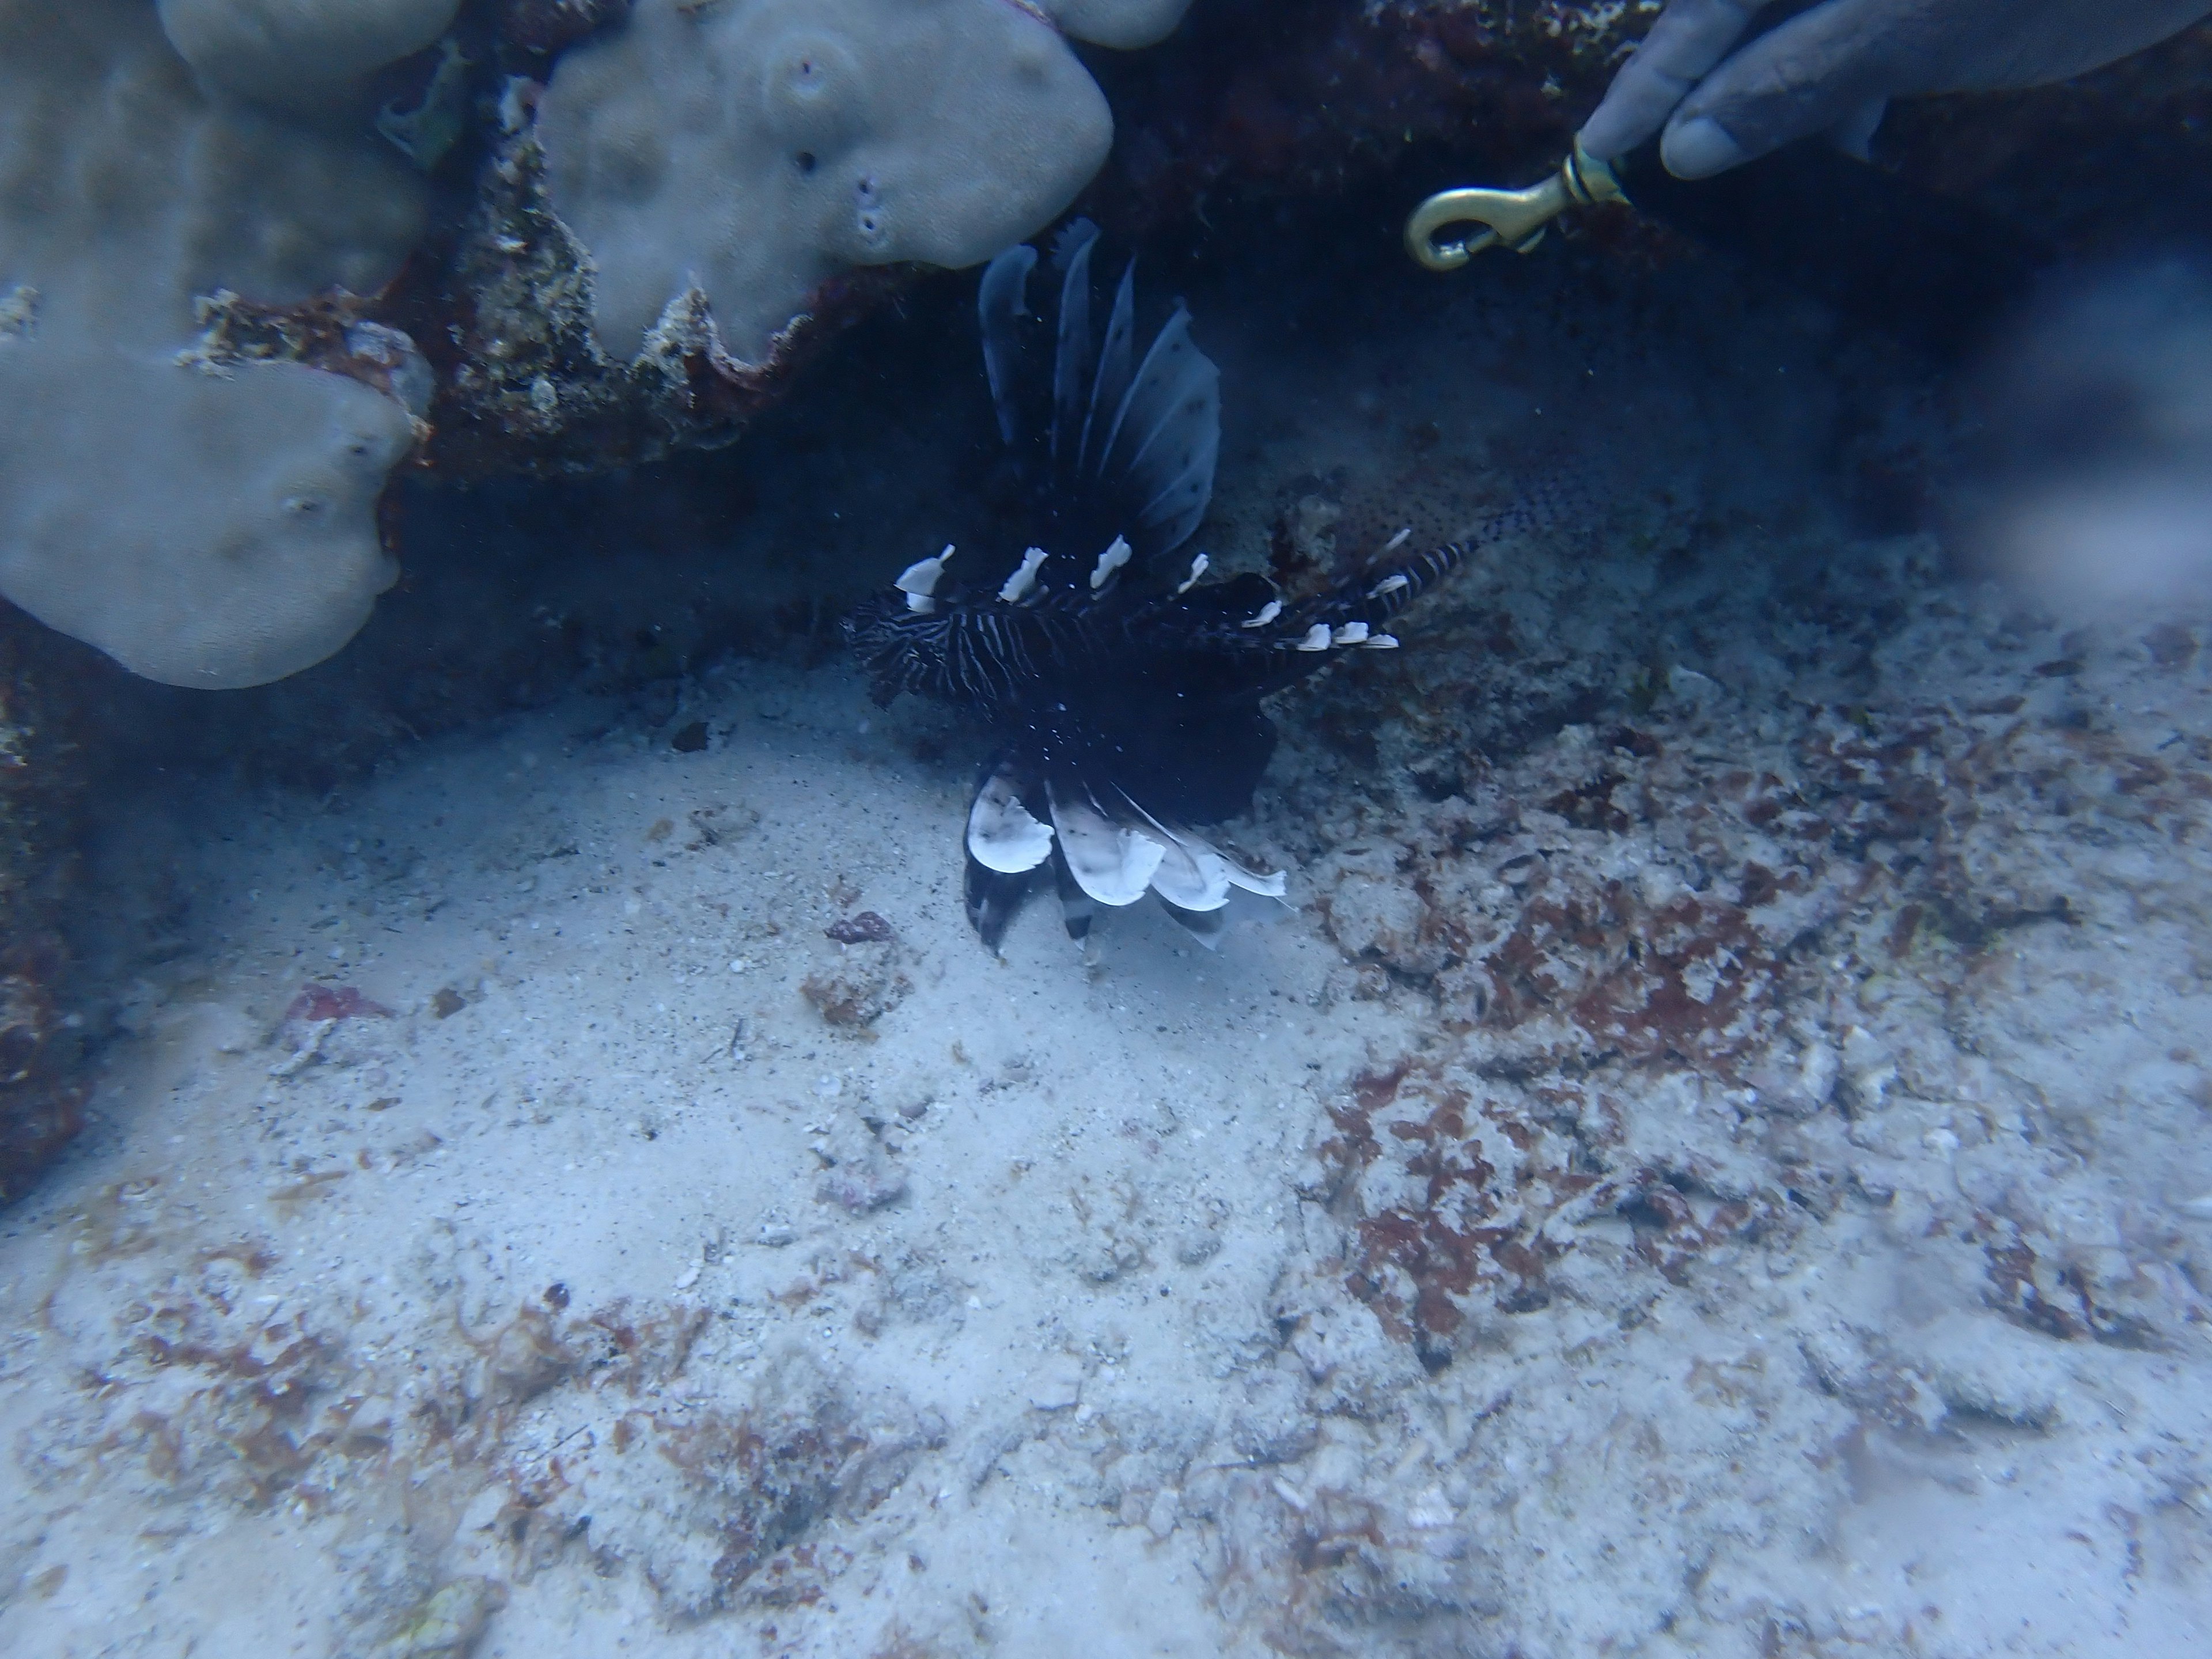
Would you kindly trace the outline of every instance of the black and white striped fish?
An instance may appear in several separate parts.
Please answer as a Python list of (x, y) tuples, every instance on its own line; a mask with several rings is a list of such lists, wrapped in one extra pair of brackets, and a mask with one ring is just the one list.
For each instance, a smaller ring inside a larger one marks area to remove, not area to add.
[(1261, 701), (1351, 651), (1395, 648), (1384, 623), (1463, 556), (1464, 544), (1449, 544), (1304, 599), (1287, 599), (1256, 574), (1206, 580), (1207, 556), (1172, 558), (1195, 533), (1211, 498), (1219, 437), (1218, 371), (1190, 339), (1191, 316), (1180, 304), (1139, 360), (1134, 348), (1133, 264), (1121, 276), (1101, 338), (1091, 325), (1093, 226), (1079, 220), (1063, 236), (1054, 258), (1063, 273), (1050, 383), (1020, 374), (1027, 281), (1038, 256), (1023, 246), (994, 258), (982, 276), (979, 304), (985, 362), (1002, 438), (1024, 459), (1035, 509), (1030, 544), (1014, 559), (945, 550), (906, 568), (890, 593), (846, 619), (847, 637), (872, 672), (878, 702), (915, 692), (963, 708), (994, 730), (997, 747), (981, 769), (965, 830), (967, 914), (991, 949), (1048, 867), (1072, 937), (1085, 938), (1099, 906), (1127, 906), (1150, 891), (1203, 943), (1217, 943), (1232, 889), (1280, 897), (1285, 874), (1246, 869), (1200, 832), (1246, 810), (1276, 740)]

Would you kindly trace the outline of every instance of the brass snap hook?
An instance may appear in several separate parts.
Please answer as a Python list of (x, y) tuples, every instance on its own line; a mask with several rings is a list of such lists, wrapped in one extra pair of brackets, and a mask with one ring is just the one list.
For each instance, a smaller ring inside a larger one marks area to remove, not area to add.
[[(1472, 187), (1449, 190), (1430, 196), (1408, 216), (1405, 240), (1411, 257), (1427, 268), (1441, 271), (1456, 269), (1478, 252), (1501, 244), (1525, 255), (1540, 243), (1551, 221), (1571, 206), (1610, 202), (1628, 204), (1629, 199), (1609, 165), (1588, 155), (1578, 142), (1554, 175), (1522, 190)], [(1437, 232), (1459, 225), (1480, 225), (1483, 229), (1455, 240), (1438, 240)]]

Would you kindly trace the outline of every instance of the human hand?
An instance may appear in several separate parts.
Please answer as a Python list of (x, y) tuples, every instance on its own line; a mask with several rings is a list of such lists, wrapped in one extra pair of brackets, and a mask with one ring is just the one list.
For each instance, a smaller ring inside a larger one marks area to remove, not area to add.
[(1823, 0), (1732, 52), (1767, 0), (1669, 0), (1660, 19), (1615, 78), (1579, 136), (1583, 148), (1596, 159), (1612, 161), (1664, 127), (1661, 157), (1669, 172), (1689, 179), (1719, 173), (1810, 133), (1831, 132), (1851, 148), (1863, 147), (1893, 96), (2029, 87), (2087, 72), (2165, 39), (2212, 13), (2212, 0)]

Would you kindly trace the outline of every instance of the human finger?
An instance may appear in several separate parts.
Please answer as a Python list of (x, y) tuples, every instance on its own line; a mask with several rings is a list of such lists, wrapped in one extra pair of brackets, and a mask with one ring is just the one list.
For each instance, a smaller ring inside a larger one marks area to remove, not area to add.
[(1670, 0), (1662, 15), (1613, 80), (1601, 102), (1577, 135), (1585, 151), (1599, 160), (1610, 160), (1632, 149), (1658, 131), (1686, 94), (1720, 63), (1757, 13), (1772, 0)]
[(1661, 153), (1669, 170), (1686, 179), (1706, 176), (1759, 156), (1797, 137), (1830, 131), (1887, 98), (1920, 94), (2017, 88), (2041, 84), (2101, 67), (2166, 38), (2212, 11), (2212, 0), (1826, 0), (1744, 46), (1684, 97), (1668, 122)]
[(1888, 95), (1912, 88), (1914, 58), (1953, 57), (1963, 14), (1981, 14), (2000, 0), (1827, 0), (1745, 45), (1685, 97), (1665, 124), (1661, 157), (1670, 173), (1686, 179), (1705, 178), (1753, 159), (1796, 138), (1832, 129)]

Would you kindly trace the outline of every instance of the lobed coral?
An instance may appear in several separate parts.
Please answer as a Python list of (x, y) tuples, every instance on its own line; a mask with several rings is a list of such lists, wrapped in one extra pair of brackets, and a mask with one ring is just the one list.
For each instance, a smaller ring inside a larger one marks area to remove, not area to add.
[(453, 22), (459, 0), (156, 0), (162, 28), (177, 52), (211, 90), (319, 119), (329, 116), (334, 94), (341, 107), (361, 79), (434, 43)]
[(111, 0), (61, 9), (11, 0), (0, 13), (0, 289), (13, 296), (0, 329), (0, 591), (46, 623), (98, 647), (137, 673), (180, 684), (230, 687), (282, 677), (329, 655), (351, 635), (395, 572), (379, 544), (372, 513), (386, 476), (415, 438), (407, 409), (380, 391), (292, 362), (179, 361), (198, 326), (195, 297), (230, 291), (272, 306), (295, 304), (332, 286), (373, 292), (393, 274), (422, 227), (422, 187), (402, 160), (373, 135), (320, 129), (271, 109), (204, 90), (145, 9)]
[(842, 268), (915, 261), (955, 267), (978, 263), (1061, 210), (1102, 162), (1112, 131), (1103, 98), (1054, 32), (1036, 15), (988, 0), (933, 0), (890, 8), (864, 0), (759, 0), (708, 9), (641, 0), (624, 26), (562, 57), (538, 110), (552, 205), (592, 252), (594, 320), (603, 347), (621, 360), (635, 356), (668, 307), (694, 287), (708, 298), (718, 334), (737, 356), (757, 362), (823, 280)]
[[(1103, 100), (1044, 11), (970, 0), (885, 9), (852, 0), (763, 0), (736, 7), (526, 3), (460, 16), (454, 0), (164, 0), (154, 9), (112, 0), (62, 11), (15, 0), (0, 9), (0, 373), (9, 468), (0, 475), (0, 592), (145, 677), (206, 688), (260, 684), (319, 661), (350, 638), (395, 572), (376, 539), (374, 501), (392, 467), (426, 433), (429, 372), (395, 318), (434, 341), (446, 381), (441, 461), (483, 471), (548, 465), (594, 471), (684, 443), (723, 442), (784, 386), (812, 343), (886, 288), (847, 274), (902, 263), (972, 264), (1053, 216), (1099, 166), (1111, 132)], [(1126, 46), (1156, 40), (1176, 25), (1182, 0), (1073, 0), (1068, 31)], [(489, 150), (478, 214), (465, 234), (441, 225), (430, 247), (425, 170)], [(416, 276), (374, 302), (416, 250)], [(33, 423), (21, 410), (60, 405), (66, 419)], [(544, 93), (543, 150), (530, 119)]]

